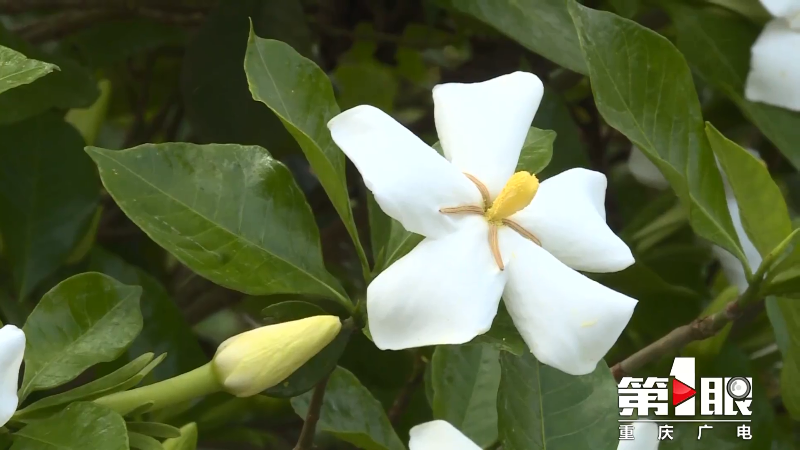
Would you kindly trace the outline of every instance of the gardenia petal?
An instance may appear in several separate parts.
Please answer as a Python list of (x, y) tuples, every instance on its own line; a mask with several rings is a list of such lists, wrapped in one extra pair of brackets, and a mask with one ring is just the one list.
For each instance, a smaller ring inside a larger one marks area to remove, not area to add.
[(436, 127), (445, 156), (462, 171), (478, 178), (488, 187), (492, 198), (496, 197), (515, 170), (525, 138), (543, 95), (543, 84), (536, 75), (524, 72), (516, 72), (483, 82), (470, 84), (452, 83), (434, 86), (433, 95)]
[(762, 5), (775, 17), (790, 18), (800, 14), (800, 1), (796, 0), (761, 0)]
[(394, 350), (441, 344), (462, 344), (489, 330), (497, 310), (507, 273), (500, 271), (492, 256), (488, 242), (488, 224), (481, 216), (466, 216), (467, 223), (459, 231), (439, 239), (426, 238), (415, 249), (382, 272), (367, 288), (367, 308), (370, 332), (377, 348)]
[(409, 450), (481, 450), (481, 448), (474, 443), (448, 422), (441, 420), (437, 420), (414, 426), (410, 431)]
[(482, 205), (482, 199), (479, 190), (463, 173), (416, 136), (384, 112), (371, 106), (363, 105), (348, 110), (335, 117), (328, 123), (333, 139), (358, 169), (367, 186), (384, 212), (401, 223), (407, 230), (430, 237), (439, 237), (454, 231), (463, 215), (440, 214), (439, 208), (467, 205)]
[(634, 440), (621, 440), (616, 450), (657, 450), (660, 442), (658, 439), (658, 425), (651, 422), (638, 422), (633, 424), (634, 426)]
[(745, 95), (748, 100), (762, 102), (800, 112), (800, 44), (800, 31), (792, 29), (787, 21), (782, 19), (776, 19), (768, 23), (751, 49), (752, 54), (749, 73), (746, 81)]
[(5, 425), (15, 412), (18, 405), (17, 389), (18, 385), (20, 367), (23, 359), (26, 341), (25, 336), (22, 330), (13, 325), (5, 325), (0, 330), (0, 426)]
[(635, 145), (631, 147), (628, 162), (628, 166), (629, 170), (635, 179), (642, 184), (661, 190), (665, 189), (669, 187), (669, 183), (654, 163), (646, 157), (644, 153)]
[(509, 218), (535, 235), (540, 241), (543, 247), (562, 262), (573, 269), (594, 272), (615, 272), (626, 268), (635, 262), (629, 247), (606, 225), (604, 204), (607, 179), (602, 173), (576, 167), (542, 182), (533, 200), (527, 207)]
[(523, 339), (539, 361), (572, 375), (583, 375), (592, 372), (620, 335), (630, 319), (637, 301), (600, 284), (567, 267), (548, 252), (508, 228), (502, 228), (500, 232), (500, 245), (503, 253), (511, 256), (506, 268), (509, 278), (503, 294), (505, 305)]

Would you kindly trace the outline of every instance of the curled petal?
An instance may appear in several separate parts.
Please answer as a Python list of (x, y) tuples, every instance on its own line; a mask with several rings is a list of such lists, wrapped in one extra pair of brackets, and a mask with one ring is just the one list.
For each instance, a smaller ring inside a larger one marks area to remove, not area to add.
[(532, 352), (541, 362), (572, 375), (582, 375), (592, 372), (620, 335), (630, 319), (637, 301), (600, 284), (567, 267), (552, 255), (508, 228), (503, 228), (500, 237), (502, 251), (510, 256), (506, 269), (510, 276), (503, 294), (503, 299), (515, 325)]
[(367, 307), (370, 331), (375, 344), (380, 348), (393, 350), (441, 344), (462, 344), (489, 330), (496, 312), (507, 275), (494, 260), (488, 243), (489, 231), (487, 223), (481, 216), (467, 216), (465, 225), (453, 234), (437, 239), (427, 238), (414, 249), (383, 272), (367, 287)]
[(476, 186), (459, 170), (416, 136), (384, 112), (371, 106), (363, 105), (348, 110), (338, 115), (328, 123), (333, 139), (358, 169), (377, 202), (385, 213), (400, 222), (407, 230), (429, 237), (439, 237), (456, 229), (463, 216), (440, 214), (440, 208), (470, 205), (482, 206), (482, 199)]
[(787, 21), (782, 19), (776, 19), (768, 23), (751, 49), (751, 65), (746, 84), (745, 95), (748, 100), (762, 102), (796, 111), (800, 111), (800, 49), (800, 31), (792, 29)]
[(0, 330), (0, 426), (5, 425), (15, 412), (18, 405), (18, 400), (17, 393), (20, 367), (23, 359), (26, 342), (25, 336), (22, 330), (13, 325), (5, 325)]
[(616, 450), (657, 450), (659, 446), (658, 433), (658, 428), (657, 424), (650, 422), (638, 422), (633, 424), (634, 428), (634, 440), (621, 440)]
[(487, 186), (492, 198), (496, 197), (515, 170), (526, 135), (543, 96), (543, 83), (532, 73), (516, 72), (479, 83), (452, 83), (437, 85), (433, 90), (434, 109), (436, 126), (442, 147), (447, 158), (461, 170), (478, 178)]
[(437, 420), (414, 426), (410, 431), (409, 450), (480, 450), (482, 449), (465, 436), (448, 422), (441, 420)]
[(512, 220), (535, 235), (545, 249), (568, 266), (574, 269), (592, 272), (613, 272), (621, 270), (633, 264), (634, 259), (629, 248), (606, 224), (604, 203), (607, 181), (603, 173), (578, 168), (568, 170), (541, 183), (538, 191), (530, 205), (510, 218)]

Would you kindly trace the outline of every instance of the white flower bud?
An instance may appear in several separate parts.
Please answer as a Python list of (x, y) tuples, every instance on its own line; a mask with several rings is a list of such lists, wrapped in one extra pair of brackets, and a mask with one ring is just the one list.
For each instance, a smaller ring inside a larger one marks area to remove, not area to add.
[(0, 328), (0, 426), (5, 425), (15, 412), (18, 405), (17, 391), (19, 378), (19, 371), (23, 358), (26, 342), (25, 336), (22, 330), (13, 325), (7, 325)]
[(336, 337), (342, 327), (338, 317), (326, 315), (307, 318), (263, 327), (236, 335), (223, 342), (219, 347), (212, 362), (214, 369), (221, 383), (226, 391), (239, 397), (252, 396), (278, 384), (318, 353)]

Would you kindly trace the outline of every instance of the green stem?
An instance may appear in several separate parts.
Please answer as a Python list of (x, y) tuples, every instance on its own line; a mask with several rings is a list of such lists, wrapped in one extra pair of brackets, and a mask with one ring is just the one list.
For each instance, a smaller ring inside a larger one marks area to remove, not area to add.
[(156, 410), (191, 400), (195, 398), (211, 394), (222, 390), (222, 386), (213, 370), (211, 361), (210, 362), (194, 370), (160, 382), (130, 390), (116, 393), (96, 399), (94, 402), (105, 406), (123, 415), (132, 411), (143, 405), (152, 403), (148, 411)]

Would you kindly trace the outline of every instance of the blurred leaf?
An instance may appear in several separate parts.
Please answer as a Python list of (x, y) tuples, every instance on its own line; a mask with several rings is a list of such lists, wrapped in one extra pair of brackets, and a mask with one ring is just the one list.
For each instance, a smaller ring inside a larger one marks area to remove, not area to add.
[(124, 283), (141, 286), (142, 290), (140, 305), (143, 321), (142, 331), (127, 350), (125, 358), (121, 358), (113, 364), (121, 364), (128, 360), (133, 360), (143, 353), (150, 351), (159, 354), (166, 353), (166, 359), (153, 371), (155, 380), (164, 380), (184, 373), (203, 365), (208, 360), (184, 316), (160, 282), (139, 268), (129, 264), (119, 257), (97, 246), (91, 251), (89, 259), (89, 269), (106, 274)]
[(279, 398), (292, 398), (309, 391), (326, 376), (333, 371), (346, 348), (352, 332), (352, 327), (345, 324), (334, 340), (287, 378), (275, 386), (263, 392), (267, 396)]
[(600, 113), (609, 124), (623, 133), (659, 167), (689, 212), (690, 224), (699, 235), (719, 245), (746, 262), (728, 211), (722, 181), (703, 130), (704, 125), (690, 72), (682, 56), (669, 41), (643, 26), (610, 13), (592, 10), (570, 1), (569, 8), (574, 19), (590, 74), (595, 102)]
[(60, 70), (56, 65), (32, 59), (28, 59), (23, 54), (0, 45), (0, 94), (8, 90), (18, 86), (28, 84), (46, 75), (55, 70)]
[(181, 436), (177, 438), (168, 439), (163, 442), (163, 446), (164, 450), (195, 450), (197, 446), (198, 433), (197, 432), (197, 425), (193, 422), (180, 428)]
[(111, 97), (112, 88), (110, 80), (102, 80), (97, 84), (101, 94), (92, 105), (87, 108), (73, 109), (67, 112), (65, 119), (66, 122), (74, 126), (79, 132), (83, 138), (86, 145), (94, 145), (102, 125), (105, 120)]
[(494, 345), (483, 345), (437, 346), (431, 362), (432, 371), (431, 376), (433, 391), (432, 407), (435, 418), (445, 420), (460, 430), (473, 441), (483, 448), (495, 443), (498, 437), (497, 420), (497, 396), (500, 380), (499, 350)]
[(83, 142), (79, 134), (55, 114), (46, 114), (16, 124), (0, 127), (0, 225), (5, 245), (4, 252), (11, 263), (19, 301), (28, 296), (43, 279), (50, 275), (62, 264), (86, 230), (94, 213), (99, 195), (99, 185), (91, 162), (82, 151)]
[(493, 320), (490, 330), (483, 334), (478, 336), (471, 341), (470, 344), (491, 344), (499, 346), (500, 349), (511, 353), (518, 356), (528, 352), (528, 348), (516, 328), (510, 315), (505, 306), (501, 301), (497, 314)]
[(796, 168), (800, 168), (800, 148), (796, 145), (800, 140), (800, 113), (762, 103), (748, 101), (743, 96), (750, 60), (750, 50), (760, 31), (759, 26), (739, 16), (721, 11), (714, 11), (690, 7), (678, 2), (669, 2), (667, 9), (675, 24), (677, 32), (677, 44), (693, 69), (709, 83), (727, 95), (764, 134), (768, 139), (774, 143)]
[(130, 387), (130, 381), (137, 379), (137, 375), (146, 370), (153, 360), (153, 353), (146, 353), (108, 375), (68, 391), (54, 395), (46, 397), (18, 411), (15, 415), (14, 419), (26, 420), (30, 418), (38, 418), (56, 411), (59, 406), (79, 400), (92, 400)]
[(626, 18), (633, 19), (641, 7), (642, 0), (609, 0), (615, 11), (621, 16)]
[(245, 71), (253, 98), (264, 103), (280, 118), (289, 132), (297, 141), (343, 222), (355, 246), (363, 265), (367, 266), (366, 257), (361, 246), (350, 203), (345, 174), (345, 160), (343, 152), (334, 144), (326, 123), (340, 112), (334, 97), (330, 81), (325, 73), (311, 61), (302, 56), (284, 42), (259, 38), (251, 27), (245, 58)]
[(542, 364), (531, 354), (526, 352), (521, 358), (508, 353), (500, 354), (501, 378), (497, 404), (501, 442), (505, 450), (569, 450), (614, 449), (618, 443), (618, 428), (617, 385), (604, 361), (600, 361), (594, 373), (582, 376), (571, 376)]
[(259, 145), (270, 150), (273, 155), (279, 156), (296, 151), (297, 146), (275, 115), (254, 101), (248, 89), (246, 77), (242, 67), (248, 38), (248, 17), (252, 20), (255, 29), (259, 35), (272, 37), (288, 43), (303, 54), (309, 55), (311, 51), (311, 39), (300, 2), (296, 0), (223, 0), (210, 14), (189, 45), (184, 58), (181, 79), (181, 92), (192, 127), (204, 143), (233, 143)]
[(784, 358), (780, 384), (783, 403), (794, 419), (800, 419), (800, 300), (778, 297), (776, 301), (778, 308), (774, 313), (778, 313), (782, 323), (780, 324), (788, 336), (788, 346), (783, 353)]
[(451, 3), (459, 11), (473, 16), (487, 23), (532, 51), (568, 69), (585, 74), (587, 71), (572, 22), (563, 0), (522, 0), (508, 1), (486, 0), (458, 0)]
[(371, 105), (387, 112), (391, 112), (399, 89), (398, 83), (391, 69), (373, 60), (354, 62), (347, 62), (339, 64), (333, 74), (338, 90), (339, 105), (344, 110), (363, 104)]
[(128, 450), (129, 446), (125, 423), (121, 416), (107, 408), (90, 402), (77, 402), (71, 404), (62, 412), (52, 417), (29, 424), (16, 433), (14, 443), (10, 450), (82, 450), (91, 449), (114, 450)]
[(152, 437), (142, 434), (130, 431), (128, 431), (128, 437), (130, 444), (130, 449), (149, 450), (163, 450), (161, 443)]
[(139, 286), (128, 286), (102, 274), (90, 272), (77, 275), (64, 280), (44, 295), (29, 317), (23, 328), (27, 341), (25, 356), (25, 368), (20, 397), (24, 398), (33, 391), (56, 387), (70, 381), (95, 364), (114, 360), (127, 348), (142, 328), (142, 318), (139, 308), (139, 300), (142, 290)]
[(187, 31), (180, 27), (143, 18), (131, 18), (133, 19), (104, 20), (82, 29), (66, 37), (65, 42), (73, 48), (90, 67), (97, 68), (109, 67), (134, 56), (160, 47), (185, 45)]
[[(716, 334), (709, 338), (699, 341), (690, 342), (681, 352), (681, 355), (697, 357), (715, 357), (722, 349), (727, 339), (733, 325), (730, 321)], [(730, 302), (734, 301), (739, 295), (737, 286), (728, 286), (706, 307), (699, 317), (707, 317), (724, 310)]]
[(162, 438), (179, 438), (181, 435), (181, 431), (176, 427), (166, 424), (154, 422), (141, 422), (135, 421), (133, 422), (128, 422), (126, 425), (129, 431), (153, 437)]
[(195, 271), (218, 284), (250, 294), (303, 293), (335, 298), (344, 305), (352, 307), (337, 280), (328, 273), (323, 265), (318, 232), (311, 210), (288, 170), (261, 147), (227, 144), (199, 145), (184, 143), (148, 144), (122, 151), (113, 151), (90, 147), (86, 149), (98, 165), (103, 184), (125, 213), (154, 240)]
[[(366, 450), (404, 450), (405, 447), (396, 434), (385, 413), (382, 406), (352, 373), (338, 366), (329, 377), (317, 429), (332, 433), (340, 439)], [(299, 397), (293, 398), (291, 402), (296, 413), (302, 418), (306, 417), (312, 393), (310, 392)]]
[(553, 154), (553, 144), (556, 139), (556, 132), (549, 130), (542, 130), (531, 127), (528, 132), (522, 149), (520, 155), (517, 166), (515, 171), (526, 171), (532, 174), (536, 174), (542, 171), (549, 164)]
[(315, 304), (302, 301), (287, 301), (271, 305), (263, 309), (262, 314), (267, 322), (271, 324), (303, 319), (304, 318), (327, 314), (324, 310)]
[(589, 167), (589, 163), (584, 142), (581, 139), (581, 130), (575, 122), (565, 101), (552, 89), (546, 89), (541, 104), (533, 121), (533, 125), (541, 129), (554, 131), (558, 134), (553, 145), (552, 160), (540, 175), (541, 180), (575, 167)]
[(53, 108), (65, 109), (87, 107), (93, 103), (99, 94), (95, 81), (91, 73), (71, 59), (58, 55), (48, 54), (24, 41), (8, 32), (0, 24), (0, 45), (7, 47), (37, 60), (57, 66), (59, 70), (35, 83), (22, 85), (0, 95), (0, 125), (23, 120), (39, 114)]

